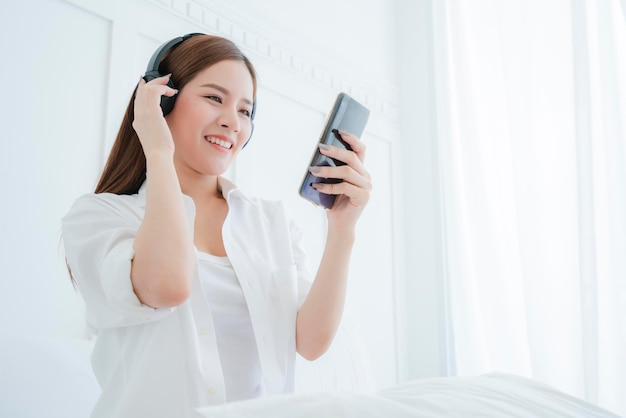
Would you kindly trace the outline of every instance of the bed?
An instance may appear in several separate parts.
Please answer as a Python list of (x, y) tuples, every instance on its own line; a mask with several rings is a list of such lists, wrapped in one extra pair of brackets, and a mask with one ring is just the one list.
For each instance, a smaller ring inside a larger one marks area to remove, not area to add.
[[(335, 358), (326, 358), (319, 364), (337, 373), (330, 376), (327, 382), (307, 376), (306, 381), (318, 380), (308, 390), (317, 387), (318, 391), (250, 400), (198, 409), (197, 418), (352, 418), (465, 417), (525, 417), (575, 418), (618, 417), (616, 415), (536, 381), (509, 374), (495, 373), (472, 377), (459, 377), (419, 379), (382, 390), (375, 390), (365, 375), (358, 375), (359, 359), (351, 365), (344, 354)], [(0, 417), (15, 418), (87, 418), (100, 392), (89, 362), (92, 343), (86, 340), (0, 335)], [(350, 353), (351, 361), (358, 357), (354, 351)]]
[(321, 393), (287, 395), (236, 402), (219, 406), (198, 409), (198, 417), (209, 418), (388, 418), (492, 417), (497, 418), (509, 417), (584, 418), (617, 417), (617, 415), (531, 379), (503, 373), (491, 373), (474, 377), (456, 377), (420, 379), (383, 390), (367, 393), (340, 391)]

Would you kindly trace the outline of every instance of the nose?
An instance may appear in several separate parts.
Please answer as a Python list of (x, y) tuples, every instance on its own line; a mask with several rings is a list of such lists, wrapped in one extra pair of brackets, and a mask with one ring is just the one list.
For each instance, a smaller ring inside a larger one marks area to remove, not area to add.
[(240, 128), (241, 128), (239, 119), (237, 109), (232, 108), (230, 107), (224, 106), (218, 118), (218, 123), (221, 127), (229, 129), (235, 132), (239, 132)]

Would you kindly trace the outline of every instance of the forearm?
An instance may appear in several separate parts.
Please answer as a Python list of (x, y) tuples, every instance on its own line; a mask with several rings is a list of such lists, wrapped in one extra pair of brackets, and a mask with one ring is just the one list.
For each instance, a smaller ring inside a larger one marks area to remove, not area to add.
[(146, 210), (144, 218), (135, 238), (134, 247), (135, 255), (132, 263), (131, 278), (135, 292), (142, 302), (155, 308), (175, 306), (181, 303), (188, 297), (191, 287), (194, 257), (192, 233), (186, 213), (185, 206), (172, 158), (171, 151), (157, 151), (147, 156)]
[(305, 301), (298, 312), (296, 326), (296, 339), (297, 351), (304, 357), (311, 360), (317, 358), (325, 352), (331, 343), (337, 330), (342, 317), (346, 294), (350, 258), (354, 242), (354, 232), (338, 232), (329, 230), (327, 241), (314, 282)]

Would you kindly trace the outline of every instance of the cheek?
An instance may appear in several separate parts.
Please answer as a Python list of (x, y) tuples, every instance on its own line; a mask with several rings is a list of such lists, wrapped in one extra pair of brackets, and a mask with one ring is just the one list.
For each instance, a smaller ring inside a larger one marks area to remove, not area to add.
[(177, 136), (184, 136), (198, 131), (204, 122), (204, 116), (199, 110), (198, 106), (193, 106), (185, 105), (185, 103), (180, 103), (181, 107), (178, 102), (174, 109), (166, 119), (171, 132), (176, 142)]

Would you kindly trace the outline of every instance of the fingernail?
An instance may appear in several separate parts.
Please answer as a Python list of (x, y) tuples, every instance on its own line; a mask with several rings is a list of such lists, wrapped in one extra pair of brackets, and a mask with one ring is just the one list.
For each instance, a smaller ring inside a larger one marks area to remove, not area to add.
[(330, 148), (329, 147), (327, 144), (323, 143), (319, 143), (318, 145), (320, 149), (326, 150)]
[(344, 135), (352, 135), (351, 133), (344, 130), (339, 130), (340, 134), (342, 135), (346, 134)]
[(168, 74), (163, 77), (166, 77), (171, 78), (172, 73), (168, 73)]
[(321, 171), (321, 169), (319, 167), (315, 166), (310, 166), (309, 169), (309, 171), (313, 173), (317, 173)]

